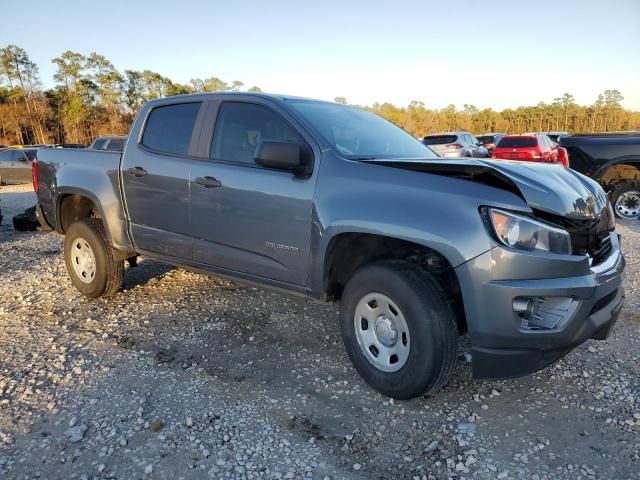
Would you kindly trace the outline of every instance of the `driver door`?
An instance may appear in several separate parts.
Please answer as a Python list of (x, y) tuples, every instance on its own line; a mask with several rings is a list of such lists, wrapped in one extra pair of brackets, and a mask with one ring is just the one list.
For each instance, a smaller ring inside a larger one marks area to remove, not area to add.
[(261, 140), (296, 142), (310, 148), (303, 137), (283, 115), (266, 104), (255, 102), (226, 101), (216, 105), (217, 111), (215, 127), (211, 136), (209, 158), (193, 163), (190, 178), (191, 218), (191, 236), (195, 239), (194, 260), (211, 266), (300, 286), (306, 285), (308, 278), (315, 171), (311, 176), (301, 177), (287, 171), (264, 168), (255, 163), (256, 149)]

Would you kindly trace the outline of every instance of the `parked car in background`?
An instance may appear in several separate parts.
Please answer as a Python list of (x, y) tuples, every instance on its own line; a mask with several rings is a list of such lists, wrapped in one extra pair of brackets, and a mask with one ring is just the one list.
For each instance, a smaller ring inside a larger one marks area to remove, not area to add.
[(94, 150), (119, 151), (123, 151), (126, 142), (127, 136), (125, 135), (115, 135), (111, 136), (105, 136), (97, 137), (92, 143), (88, 148)]
[(547, 132), (545, 133), (553, 142), (558, 143), (560, 138), (569, 135), (569, 132)]
[(339, 323), (346, 350), (360, 376), (383, 394), (407, 400), (444, 384), (457, 361), (459, 335), (467, 331), (471, 345), (473, 375), (482, 378), (512, 377), (534, 372), (559, 359), (588, 338), (605, 339), (617, 319), (623, 303), (622, 274), (625, 265), (606, 195), (598, 183), (559, 165), (439, 157), (414, 137), (373, 113), (345, 105), (291, 97), (248, 93), (212, 93), (169, 97), (148, 102), (137, 116), (124, 152), (41, 149), (34, 170), (34, 186), (38, 199), (37, 215), (43, 227), (64, 234), (64, 257), (71, 282), (84, 295), (94, 298), (113, 295), (122, 287), (125, 260), (134, 265), (139, 256), (285, 290), (325, 301), (340, 301)]
[(566, 132), (552, 131), (554, 132), (529, 132), (522, 135), (537, 135), (535, 134), (545, 135), (555, 143), (559, 143), (558, 142), (561, 137), (569, 135), (569, 134), (570, 133)]
[(422, 141), (427, 146), (443, 157), (469, 157), (486, 158), (490, 156), (488, 151), (478, 140), (473, 134), (464, 131), (458, 132), (451, 132), (432, 134), (425, 136)]
[(570, 161), (571, 168), (599, 182), (608, 193), (617, 216), (628, 219), (640, 219), (640, 132), (623, 132), (618, 133), (568, 135), (560, 138), (560, 146), (567, 149)]
[(501, 138), (493, 152), (492, 157), (497, 159), (527, 161), (547, 163), (560, 163), (565, 166), (569, 166), (566, 151), (553, 142), (545, 134), (526, 134), (524, 135), (509, 135)]
[(479, 142), (488, 150), (489, 154), (493, 153), (494, 148), (501, 138), (507, 135), (507, 133), (486, 133), (476, 137)]
[(35, 158), (38, 150), (34, 148), (22, 149), (11, 148), (0, 151), (0, 179), (6, 183), (27, 183), (31, 181), (32, 162)]

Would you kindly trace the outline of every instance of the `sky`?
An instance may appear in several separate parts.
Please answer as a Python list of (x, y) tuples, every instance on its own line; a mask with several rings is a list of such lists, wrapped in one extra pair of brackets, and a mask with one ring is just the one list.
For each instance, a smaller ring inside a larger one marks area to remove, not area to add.
[(240, 79), (248, 87), (257, 85), (265, 91), (331, 100), (339, 96), (359, 105), (387, 102), (406, 106), (411, 100), (423, 101), (428, 108), (442, 108), (452, 103), (461, 109), (464, 104), (500, 109), (548, 102), (568, 91), (581, 104), (591, 104), (605, 89), (617, 89), (624, 95), (623, 107), (640, 111), (640, 0), (513, 0), (509, 1), (357, 0), (287, 1), (139, 0), (100, 2), (69, 0), (21, 0), (4, 3), (0, 9), (4, 21), (0, 33), (0, 48), (12, 43), (24, 48), (39, 66), (42, 81), (46, 87), (54, 86), (52, 59), (68, 49), (85, 54), (95, 51), (105, 56), (121, 71), (150, 69), (181, 83), (214, 76), (229, 82)]

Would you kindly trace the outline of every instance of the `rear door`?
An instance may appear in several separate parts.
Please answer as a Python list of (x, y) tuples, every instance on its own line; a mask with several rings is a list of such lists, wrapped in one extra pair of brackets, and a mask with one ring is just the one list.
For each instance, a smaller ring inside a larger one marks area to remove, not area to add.
[(209, 134), (203, 127), (204, 148), (208, 158), (196, 163), (191, 170), (191, 216), (192, 236), (197, 240), (194, 249), (194, 260), (212, 266), (300, 286), (307, 284), (310, 249), (312, 206), (317, 167), (312, 175), (302, 178), (289, 172), (264, 168), (255, 163), (256, 149), (261, 140), (296, 142), (312, 155), (312, 141), (283, 110), (261, 99), (247, 101), (215, 101), (207, 118), (211, 118)]
[(189, 177), (193, 161), (191, 155), (199, 133), (198, 124), (202, 110), (200, 100), (191, 102), (159, 104), (148, 111), (142, 131), (136, 142), (129, 142), (122, 164), (122, 181), (133, 241), (138, 249), (165, 254), (179, 258), (190, 259), (192, 255), (192, 241), (189, 236)]

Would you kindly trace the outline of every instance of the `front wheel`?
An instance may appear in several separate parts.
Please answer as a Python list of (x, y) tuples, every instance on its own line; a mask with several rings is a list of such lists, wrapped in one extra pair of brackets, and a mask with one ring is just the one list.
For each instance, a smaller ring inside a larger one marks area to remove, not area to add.
[(636, 219), (640, 218), (640, 182), (636, 181), (625, 181), (617, 184), (610, 192), (610, 198), (617, 216), (624, 219)]
[(64, 242), (64, 252), (66, 268), (73, 284), (80, 292), (89, 297), (94, 298), (106, 297), (115, 294), (121, 287), (124, 274), (124, 262), (115, 258), (114, 251), (108, 244), (102, 222), (98, 219), (86, 219), (73, 223), (67, 230)]
[(346, 350), (357, 371), (370, 386), (388, 396), (400, 399), (409, 399), (417, 397), (442, 385), (446, 382), (456, 362), (458, 333), (455, 316), (443, 292), (433, 278), (418, 266), (403, 261), (388, 261), (373, 263), (360, 268), (348, 283), (342, 295), (340, 314), (340, 326)]

